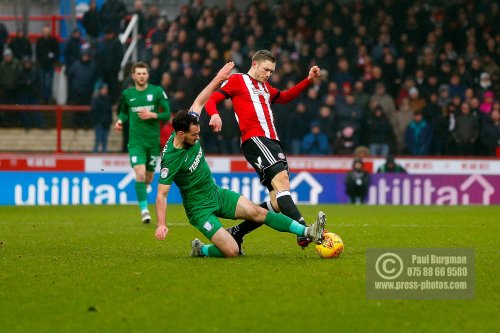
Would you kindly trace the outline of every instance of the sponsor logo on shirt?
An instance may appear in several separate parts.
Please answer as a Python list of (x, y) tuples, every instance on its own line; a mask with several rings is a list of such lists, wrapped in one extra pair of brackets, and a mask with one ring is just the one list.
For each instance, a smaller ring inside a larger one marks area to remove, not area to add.
[(162, 168), (160, 171), (160, 177), (164, 179), (165, 178), (167, 178), (169, 170), (168, 168)]
[(204, 229), (209, 232), (210, 231), (212, 230), (213, 226), (209, 221), (206, 221), (203, 226)]
[(263, 89), (258, 89), (254, 87), (252, 87), (252, 90), (254, 94), (260, 95), (264, 97), (265, 99), (269, 99), (270, 95), (270, 94)]
[(144, 110), (144, 109), (148, 111), (153, 111), (155, 106), (153, 105), (150, 105), (146, 106), (142, 106), (132, 107), (129, 109), (133, 112), (140, 112)]
[(195, 171), (199, 164), (200, 163), (203, 152), (201, 148), (201, 146), (199, 150), (199, 151), (193, 163), (189, 168), (189, 170), (192, 174), (193, 171)]

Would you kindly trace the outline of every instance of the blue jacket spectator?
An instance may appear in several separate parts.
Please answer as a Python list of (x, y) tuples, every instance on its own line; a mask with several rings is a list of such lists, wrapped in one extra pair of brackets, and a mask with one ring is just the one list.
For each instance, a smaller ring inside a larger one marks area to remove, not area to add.
[(432, 141), (432, 130), (429, 124), (424, 120), (421, 112), (416, 112), (414, 115), (414, 119), (408, 126), (405, 133), (405, 140), (406, 146), (409, 151), (411, 155), (428, 155), (430, 152), (430, 145)]
[(320, 127), (320, 123), (316, 121), (311, 123), (311, 131), (307, 134), (306, 134), (302, 140), (301, 149), (301, 154), (314, 155), (328, 155), (330, 152), (330, 147), (329, 140), (327, 135), (321, 132)]

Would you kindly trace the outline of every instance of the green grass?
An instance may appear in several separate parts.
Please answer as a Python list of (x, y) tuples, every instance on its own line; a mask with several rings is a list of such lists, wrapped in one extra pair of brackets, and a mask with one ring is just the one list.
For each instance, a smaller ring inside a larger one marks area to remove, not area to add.
[[(131, 206), (24, 207), (0, 207), (0, 332), (301, 332), (399, 332), (404, 331), (427, 332), (493, 332), (500, 326), (499, 313), (498, 244), (500, 207), (428, 207), (306, 206), (301, 208), (307, 218), (312, 221), (318, 208), (327, 212), (329, 229), (341, 235), (347, 248), (338, 260), (320, 260), (311, 248), (302, 251), (295, 244), (293, 236), (262, 228), (247, 237), (244, 246), (247, 255), (236, 259), (189, 258), (190, 241), (201, 234), (187, 223), (181, 206), (169, 205), (168, 217), (170, 231), (166, 241), (160, 242), (154, 238), (155, 225), (140, 225), (138, 208)], [(365, 250), (371, 247), (473, 247), (476, 252), (476, 294), (474, 300), (367, 300), (365, 293)]]

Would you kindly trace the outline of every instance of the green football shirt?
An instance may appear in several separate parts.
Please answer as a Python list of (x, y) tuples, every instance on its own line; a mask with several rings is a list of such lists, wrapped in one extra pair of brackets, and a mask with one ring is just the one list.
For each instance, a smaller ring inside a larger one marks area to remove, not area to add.
[(171, 185), (173, 181), (179, 187), (185, 209), (188, 211), (194, 208), (203, 207), (213, 196), (217, 187), (213, 179), (212, 174), (204, 155), (203, 151), (199, 142), (187, 149), (182, 148), (180, 149), (174, 147), (173, 142), (175, 135), (174, 131), (165, 145), (162, 152), (160, 175), (159, 183), (165, 185)]
[[(128, 88), (122, 92), (120, 107), (119, 118), (123, 122), (129, 120), (129, 145), (141, 145), (146, 146), (159, 145), (160, 139), (160, 120), (167, 121), (170, 117), (170, 109), (167, 95), (160, 86), (149, 84), (144, 91), (139, 91), (134, 87)], [(142, 108), (158, 114), (158, 118), (143, 120), (137, 114)], [(160, 106), (163, 112), (159, 112)]]

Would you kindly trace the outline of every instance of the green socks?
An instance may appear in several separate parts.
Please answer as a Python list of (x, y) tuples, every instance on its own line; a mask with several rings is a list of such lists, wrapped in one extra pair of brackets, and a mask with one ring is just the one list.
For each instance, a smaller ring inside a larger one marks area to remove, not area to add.
[(286, 216), (282, 214), (278, 214), (273, 212), (268, 212), (265, 219), (264, 223), (270, 227), (278, 231), (285, 232), (289, 232), (299, 236), (304, 236), (306, 227)]
[(141, 211), (148, 210), (147, 195), (147, 187), (145, 183), (146, 182), (137, 182), (136, 180), (135, 184), (135, 188), (137, 199), (138, 200)]
[(211, 244), (212, 245), (203, 245), (202, 249), (201, 247), (201, 251), (205, 257), (225, 257), (215, 245)]

